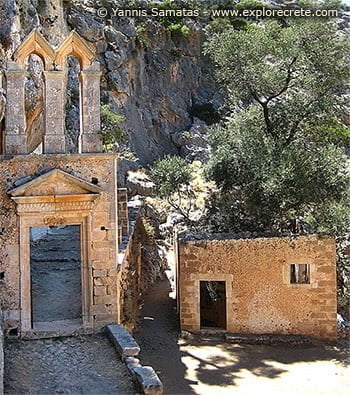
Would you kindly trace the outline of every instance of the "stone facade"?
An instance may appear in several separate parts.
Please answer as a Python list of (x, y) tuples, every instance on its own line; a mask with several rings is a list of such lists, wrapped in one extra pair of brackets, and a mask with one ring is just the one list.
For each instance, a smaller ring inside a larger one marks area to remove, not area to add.
[[(120, 305), (120, 322), (128, 329), (132, 331), (133, 330), (138, 319), (141, 300), (141, 284), (142, 268), (143, 264), (141, 251), (144, 231), (141, 219), (138, 214), (134, 227), (130, 233), (127, 245), (126, 245), (125, 249), (119, 252), (120, 272), (120, 283), (119, 287), (120, 291), (119, 297)], [(123, 247), (126, 244), (124, 244), (119, 247)]]
[[(117, 233), (116, 228), (117, 219), (116, 204), (116, 159), (114, 155), (96, 154), (83, 155), (48, 155), (28, 157), (14, 157), (13, 159), (0, 161), (0, 185), (1, 207), (0, 224), (1, 234), (0, 255), (1, 271), (4, 277), (1, 289), (0, 300), (4, 310), (5, 324), (6, 329), (17, 327), (24, 331), (31, 330), (30, 314), (29, 243), (29, 228), (33, 226), (81, 225), (82, 229), (83, 319), (85, 327), (95, 327), (107, 322), (117, 321), (118, 313), (117, 287), (118, 279), (116, 264)], [(12, 190), (17, 180), (27, 180), (27, 182)], [(59, 176), (52, 169), (60, 170)], [(98, 183), (91, 185), (91, 179)]]
[[(232, 239), (227, 235), (212, 237), (198, 241), (189, 237), (179, 239), (177, 262), (180, 319), (182, 330), (197, 332), (201, 330), (200, 281), (224, 281), (226, 290), (226, 329), (229, 332), (249, 334), (292, 334), (303, 335), (325, 339), (335, 339), (337, 335), (336, 316), (337, 312), (336, 301), (336, 262), (335, 241), (333, 237), (320, 236), (244, 239)], [(291, 265), (307, 265), (309, 270), (307, 283), (291, 283)]]
[[(38, 31), (34, 30), (14, 54), (14, 61), (8, 63), (7, 78), (7, 104), (4, 152), (0, 159), (0, 302), (3, 309), (5, 330), (24, 336), (29, 336), (38, 329), (32, 319), (31, 268), (31, 244), (30, 231), (32, 227), (80, 225), (80, 256), (82, 303), (81, 329), (91, 331), (107, 324), (120, 321), (119, 290), (122, 275), (118, 270), (118, 242), (117, 159), (115, 154), (103, 154), (100, 136), (100, 76), (99, 65), (94, 62), (94, 53), (80, 36), (73, 31), (58, 49), (54, 50)], [(24, 107), (24, 66), (26, 58), (34, 53), (43, 59), (45, 67), (45, 130), (42, 155), (28, 154)], [(81, 138), (79, 154), (67, 155), (64, 140), (64, 88), (67, 71), (66, 58), (70, 55), (76, 56), (81, 66)], [(50, 323), (40, 323), (42, 332), (53, 330), (58, 333), (67, 323), (57, 321), (55, 326)]]
[(118, 226), (119, 244), (123, 243), (122, 242), (123, 237), (127, 237), (129, 234), (129, 221), (128, 214), (127, 201), (128, 203), (127, 189), (125, 188), (118, 188), (117, 194), (118, 196)]
[(79, 153), (89, 153), (102, 152), (102, 144), (98, 134), (100, 130), (100, 80), (101, 74), (99, 64), (93, 61), (95, 56), (91, 48), (74, 30), (57, 49), (52, 48), (36, 28), (24, 41), (14, 53), (14, 61), (9, 61), (7, 65), (6, 77), (7, 81), (7, 104), (5, 134), (5, 148), (3, 154), (12, 155), (24, 154), (28, 153), (24, 99), (24, 90), (26, 74), (25, 67), (25, 60), (32, 54), (36, 54), (43, 60), (45, 81), (45, 134), (43, 140), (43, 152), (47, 154), (60, 154), (66, 152), (64, 133), (65, 111), (65, 89), (68, 72), (66, 62), (68, 55), (74, 55), (78, 60), (81, 67), (80, 79), (81, 109), (81, 131), (79, 149)]
[(3, 394), (4, 392), (4, 346), (3, 327), (3, 317), (1, 307), (0, 308), (0, 394)]

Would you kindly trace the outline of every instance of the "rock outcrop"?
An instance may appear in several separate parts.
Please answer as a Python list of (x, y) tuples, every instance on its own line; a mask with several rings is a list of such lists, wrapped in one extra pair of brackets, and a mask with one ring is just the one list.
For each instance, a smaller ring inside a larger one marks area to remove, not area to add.
[[(199, 24), (192, 23), (191, 34), (187, 37), (173, 34), (158, 24), (147, 21), (119, 17), (101, 18), (96, 14), (100, 2), (81, 0), (28, 0), (24, 1), (5, 0), (0, 7), (0, 71), (4, 62), (10, 58), (21, 40), (34, 28), (38, 28), (50, 42), (59, 43), (74, 29), (96, 48), (103, 73), (101, 84), (102, 102), (111, 104), (112, 111), (124, 116), (126, 120), (122, 125), (130, 148), (140, 160), (141, 164), (146, 164), (167, 153), (180, 153), (179, 147), (174, 144), (172, 134), (191, 129), (193, 122), (193, 105), (212, 104), (218, 105), (221, 103), (217, 88), (212, 78), (211, 67), (202, 52), (202, 46), (205, 36)], [(37, 56), (32, 56), (29, 63), (30, 78), (27, 84), (26, 105), (27, 109), (27, 125), (31, 150), (40, 142), (43, 131), (42, 110), (42, 88), (43, 82)], [(68, 81), (67, 102), (67, 119), (66, 123), (69, 151), (74, 151), (78, 129), (76, 120), (79, 113), (76, 97), (77, 86)], [(108, 6), (119, 6), (118, 1), (112, 0)]]

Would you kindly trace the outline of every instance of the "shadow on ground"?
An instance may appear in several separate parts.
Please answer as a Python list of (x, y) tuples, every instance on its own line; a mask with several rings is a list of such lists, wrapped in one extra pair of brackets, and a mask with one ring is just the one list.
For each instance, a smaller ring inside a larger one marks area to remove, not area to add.
[(141, 360), (144, 365), (150, 365), (156, 370), (164, 385), (165, 394), (181, 394), (204, 393), (196, 390), (197, 384), (202, 390), (203, 385), (209, 388), (214, 386), (238, 388), (238, 379), (242, 379), (242, 374), (246, 374), (273, 380), (284, 377), (284, 374), (290, 373), (291, 365), (304, 363), (311, 364), (315, 362), (326, 361), (340, 369), (346, 367), (349, 360), (349, 354), (348, 350), (330, 346), (313, 346), (309, 345), (291, 346), (238, 345), (225, 343), (221, 340), (213, 341), (184, 340), (179, 338), (179, 325), (175, 307), (175, 301), (168, 296), (171, 288), (168, 280), (162, 280), (153, 286), (146, 296), (144, 306), (141, 312), (141, 321), (140, 326), (135, 336), (141, 347)]

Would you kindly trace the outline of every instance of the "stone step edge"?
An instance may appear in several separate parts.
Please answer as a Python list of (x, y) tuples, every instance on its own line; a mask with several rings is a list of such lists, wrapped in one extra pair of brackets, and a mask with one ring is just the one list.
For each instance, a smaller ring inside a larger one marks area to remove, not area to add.
[(151, 366), (142, 366), (139, 359), (135, 357), (140, 353), (140, 347), (130, 333), (120, 324), (109, 324), (106, 328), (108, 334), (111, 340), (122, 360), (125, 364), (133, 378), (138, 384), (142, 392), (146, 395), (163, 395), (163, 384), (154, 370)]
[(225, 333), (224, 337), (225, 337), (226, 342), (232, 343), (253, 344), (275, 345), (284, 344), (294, 345), (303, 344), (313, 344), (315, 340), (308, 337), (300, 335), (283, 335), (265, 334), (259, 335), (249, 334), (245, 334)]

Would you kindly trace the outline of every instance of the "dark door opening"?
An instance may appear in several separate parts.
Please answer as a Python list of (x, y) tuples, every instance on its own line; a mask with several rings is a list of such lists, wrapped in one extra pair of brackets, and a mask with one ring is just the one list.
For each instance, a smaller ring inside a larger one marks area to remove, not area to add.
[(30, 236), (31, 286), (32, 310), (32, 323), (48, 322), (81, 319), (82, 315), (81, 259), (80, 244), (80, 226), (75, 225), (71, 226), (47, 227), (37, 227), (31, 228)]
[(201, 328), (215, 328), (226, 329), (226, 286), (225, 281), (200, 281), (200, 322)]

